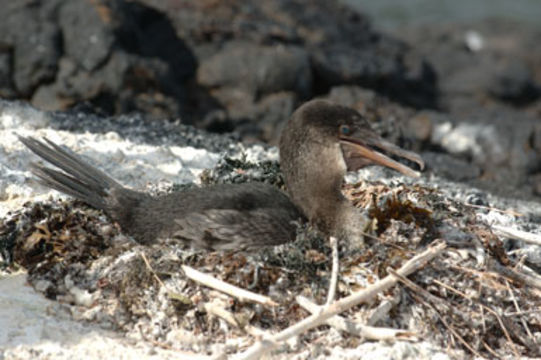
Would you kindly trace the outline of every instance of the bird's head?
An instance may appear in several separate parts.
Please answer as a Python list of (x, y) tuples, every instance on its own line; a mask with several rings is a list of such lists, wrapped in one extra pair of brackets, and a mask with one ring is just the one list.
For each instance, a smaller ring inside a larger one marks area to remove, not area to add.
[[(340, 151), (348, 171), (354, 171), (370, 165), (379, 165), (394, 169), (408, 176), (419, 177), (419, 172), (391, 158), (391, 156), (409, 160), (418, 164), (421, 170), (424, 168), (424, 162), (420, 156), (413, 152), (405, 150), (384, 139), (373, 130), (368, 122), (363, 116), (353, 109), (322, 100), (314, 100), (304, 104), (295, 112), (284, 130), (295, 136), (298, 142), (310, 145), (316, 152), (318, 147), (322, 149), (334, 149)], [(288, 139), (288, 134), (284, 133), (284, 140)]]

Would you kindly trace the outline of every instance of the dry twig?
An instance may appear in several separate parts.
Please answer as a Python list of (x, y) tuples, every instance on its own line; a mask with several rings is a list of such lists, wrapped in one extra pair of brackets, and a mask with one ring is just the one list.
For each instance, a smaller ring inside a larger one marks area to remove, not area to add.
[(490, 270), (494, 271), (503, 276), (513, 281), (537, 288), (537, 289), (541, 289), (541, 278), (528, 275), (506, 267), (501, 265), (496, 261), (490, 261), (488, 265), (489, 265)]
[(485, 209), (490, 211), (494, 211), (520, 217), (525, 215), (513, 210), (504, 210), (488, 206), (478, 205), (466, 203), (462, 203), (463, 205), (474, 208)]
[(194, 281), (227, 294), (240, 300), (246, 302), (254, 302), (269, 306), (277, 306), (278, 304), (268, 297), (258, 294), (249, 291), (230, 284), (194, 269), (186, 265), (182, 265), (182, 269), (187, 277)]
[(149, 260), (143, 252), (140, 252), (140, 255), (143, 260), (144, 261), (147, 268), (152, 274), (156, 281), (165, 289), (166, 289), (168, 295), (170, 299), (174, 299), (179, 301), (185, 304), (191, 304), (191, 300), (185, 296), (183, 295), (170, 290), (163, 282), (156, 273), (150, 264)]
[(394, 296), (387, 299), (382, 300), (378, 306), (370, 312), (366, 320), (366, 325), (370, 326), (375, 324), (382, 319), (388, 316), (389, 313), (393, 307), (399, 304), (400, 300), (398, 296)]
[(156, 281), (163, 287), (167, 289), (167, 288), (160, 278), (159, 278), (154, 270), (150, 264), (149, 260), (143, 252), (141, 252), (140, 255), (143, 260), (144, 261), (147, 268), (152, 274)]
[(218, 317), (222, 319), (232, 326), (237, 328), (241, 328), (244, 326), (235, 318), (234, 314), (227, 310), (222, 306), (214, 302), (210, 302), (203, 305), (203, 309), (208, 313)]
[[(399, 340), (418, 341), (417, 334), (413, 332), (405, 330), (368, 326), (336, 315), (327, 320), (326, 323), (338, 330), (346, 332), (350, 334), (362, 337), (369, 340), (381, 340), (386, 341)], [(296, 300), (299, 304), (299, 305), (313, 314), (319, 313), (324, 308), (314, 303), (305, 297), (297, 295)]]
[(524, 241), (524, 242), (541, 246), (541, 235), (530, 233), (516, 229), (499, 225), (491, 225), (492, 228), (503, 235), (514, 239)]
[(492, 354), (490, 355), (493, 355), (495, 359), (498, 359), (502, 357), (483, 340), (482, 343), (486, 350)]
[(202, 309), (209, 314), (213, 315), (222, 319), (232, 326), (238, 328), (255, 337), (264, 337), (269, 335), (265, 331), (254, 326), (249, 324), (249, 319), (240, 317), (229, 311), (224, 308), (215, 297), (214, 301), (209, 302), (202, 305)]
[[(388, 275), (383, 279), (347, 297), (341, 299), (325, 307), (321, 312), (314, 314), (276, 334), (269, 338), (259, 341), (243, 353), (237, 356), (238, 359), (258, 359), (264, 354), (277, 346), (280, 342), (290, 338), (307, 330), (322, 324), (328, 319), (350, 308), (375, 297), (378, 293), (386, 291), (397, 283), (398, 279), (392, 275)], [(407, 276), (421, 268), (429, 261), (441, 253), (446, 247), (445, 243), (441, 241), (437, 241), (426, 250), (406, 262), (397, 272), (403, 276)]]
[(338, 279), (339, 268), (339, 264), (338, 243), (336, 237), (332, 236), (330, 238), (330, 243), (332, 250), (332, 269), (329, 288), (326, 303), (327, 305), (332, 303), (335, 299)]
[(435, 296), (427, 292), (427, 291), (411, 281), (404, 276), (391, 269), (388, 269), (389, 273), (393, 275), (405, 285), (413, 291), (415, 291), (418, 295), (413, 297), (419, 298), (417, 299), (433, 310), (442, 323), (453, 335), (457, 339), (469, 350), (475, 355), (482, 358), (481, 354), (471, 347), (450, 324), (448, 324), (444, 317), (440, 314), (436, 307), (431, 303), (422, 298), (431, 298)]
[(477, 300), (476, 300), (455, 288), (446, 284), (444, 284), (436, 280), (433, 282), (443, 287), (468, 300), (478, 304), (484, 309), (493, 314), (496, 318), (505, 336), (517, 358), (519, 357), (518, 351), (515, 344), (512, 340), (508, 330), (504, 323), (504, 322), (500, 315), (497, 311), (493, 309), (489, 306), (484, 304)]
[[(506, 281), (507, 288), (514, 305), (517, 312), (518, 313), (522, 312), (521, 311), (520, 307), (511, 287), (508, 281)], [(516, 315), (520, 317), (520, 320), (524, 328), (531, 340), (535, 342), (535, 339), (528, 326), (527, 323), (522, 315)]]

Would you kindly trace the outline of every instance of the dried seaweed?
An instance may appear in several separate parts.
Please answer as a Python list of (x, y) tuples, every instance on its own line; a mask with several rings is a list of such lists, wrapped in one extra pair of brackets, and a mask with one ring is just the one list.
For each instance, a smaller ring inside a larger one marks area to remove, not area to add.
[(214, 168), (203, 172), (200, 177), (203, 184), (208, 185), (212, 184), (235, 183), (243, 183), (249, 181), (254, 181), (267, 183), (278, 187), (283, 188), (284, 182), (280, 169), (279, 163), (274, 161), (264, 161), (255, 163), (246, 161), (244, 158), (238, 159), (227, 157), (223, 157)]
[[(228, 348), (230, 352), (240, 351), (242, 344), (250, 343), (247, 326), (264, 330), (280, 331), (310, 315), (295, 302), (295, 295), (303, 295), (322, 305), (328, 293), (331, 251), (324, 237), (308, 225), (300, 228), (296, 242), (262, 250), (259, 254), (195, 252), (175, 244), (157, 244), (147, 247), (135, 245), (122, 237), (117, 228), (103, 214), (74, 201), (28, 205), (1, 223), (1, 241), (14, 243), (14, 260), (28, 269), (30, 282), (46, 296), (77, 305), (74, 287), (93, 295), (92, 305), (80, 309), (79, 318), (102, 323), (147, 340), (192, 351), (210, 352), (215, 343), (228, 343), (238, 338), (238, 347)], [(344, 193), (372, 219), (374, 225), (363, 249), (340, 246), (340, 274), (337, 295), (340, 299), (385, 277), (435, 238), (445, 239), (449, 247), (441, 257), (407, 279), (411, 284), (388, 290), (371, 303), (348, 310), (342, 316), (370, 322), (371, 315), (385, 302), (393, 304), (373, 325), (412, 331), (451, 351), (451, 356), (460, 357), (464, 352), (473, 356), (495, 357), (540, 356), (541, 326), (541, 290), (505, 275), (510, 269), (520, 270), (520, 260), (506, 253), (501, 241), (488, 227), (476, 218), (476, 209), (447, 198), (433, 189), (403, 185), (391, 187), (377, 183), (361, 183), (344, 187)], [(273, 308), (239, 301), (197, 284), (183, 276), (180, 270), (182, 265), (189, 265), (234, 285), (271, 297), (279, 305)], [(210, 311), (216, 302), (236, 320), (225, 321)], [(334, 345), (357, 347), (363, 340), (344, 335)], [(319, 331), (303, 334), (302, 340), (306, 347), (321, 341)], [(173, 334), (180, 331), (194, 335), (192, 340), (171, 340)], [(229, 162), (230, 171), (237, 172), (245, 165)], [(152, 271), (144, 263), (141, 254), (147, 259)]]

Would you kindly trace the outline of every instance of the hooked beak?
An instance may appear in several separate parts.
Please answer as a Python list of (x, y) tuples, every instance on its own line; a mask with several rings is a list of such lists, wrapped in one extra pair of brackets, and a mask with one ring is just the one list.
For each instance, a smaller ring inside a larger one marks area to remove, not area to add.
[(422, 158), (417, 154), (413, 152), (405, 150), (387, 141), (375, 134), (363, 134), (362, 140), (352, 137), (342, 136), (340, 140), (345, 160), (349, 170), (356, 170), (369, 165), (379, 165), (394, 169), (405, 175), (412, 177), (419, 177), (420, 173), (411, 168), (396, 161), (381, 152), (382, 151), (388, 154), (413, 161), (419, 165), (421, 171), (424, 169), (425, 164)]

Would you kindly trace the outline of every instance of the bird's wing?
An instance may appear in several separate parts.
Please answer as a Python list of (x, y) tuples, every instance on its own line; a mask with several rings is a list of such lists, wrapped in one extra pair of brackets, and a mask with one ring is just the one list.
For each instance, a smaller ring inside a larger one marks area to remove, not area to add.
[(172, 237), (191, 243), (194, 247), (218, 250), (247, 250), (260, 248), (266, 246), (277, 245), (295, 240), (296, 231), (296, 220), (285, 214), (283, 210), (270, 208), (247, 211), (240, 211), (229, 209), (210, 209), (200, 212), (189, 213), (181, 219), (175, 219), (177, 228)]

